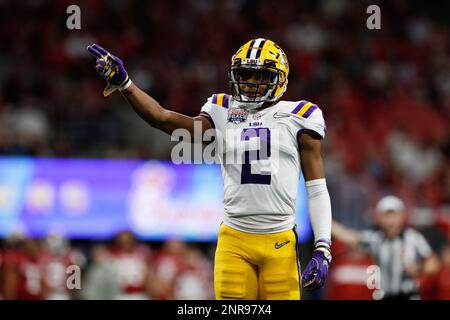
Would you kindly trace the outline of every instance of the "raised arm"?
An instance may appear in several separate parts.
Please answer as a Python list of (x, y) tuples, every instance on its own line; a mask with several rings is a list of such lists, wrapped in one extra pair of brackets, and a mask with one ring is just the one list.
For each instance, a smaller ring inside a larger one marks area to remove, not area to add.
[(171, 134), (175, 129), (182, 128), (187, 129), (192, 135), (194, 132), (194, 125), (196, 121), (200, 121), (202, 125), (202, 132), (212, 127), (210, 123), (204, 116), (191, 117), (165, 109), (155, 100), (135, 85), (132, 82), (129, 87), (121, 92), (124, 97), (133, 108), (139, 116), (152, 126), (165, 132)]
[(102, 94), (106, 97), (118, 89), (124, 97), (137, 113), (141, 117), (152, 126), (165, 132), (171, 134), (176, 129), (181, 128), (189, 130), (192, 134), (194, 131), (194, 124), (199, 121), (203, 132), (211, 127), (210, 123), (204, 116), (191, 117), (165, 109), (155, 100), (136, 86), (130, 79), (121, 59), (115, 56), (96, 44), (93, 44), (86, 49), (97, 58), (96, 63), (96, 70), (108, 83)]
[(360, 244), (361, 242), (361, 237), (360, 233), (354, 230), (350, 229), (339, 223), (334, 220), (332, 222), (332, 227), (331, 231), (332, 237), (346, 244), (354, 247)]

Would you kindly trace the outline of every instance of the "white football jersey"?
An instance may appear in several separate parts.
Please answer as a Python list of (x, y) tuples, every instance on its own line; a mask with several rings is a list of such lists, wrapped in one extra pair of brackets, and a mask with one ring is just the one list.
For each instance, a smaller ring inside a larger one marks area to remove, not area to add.
[(270, 107), (260, 110), (247, 110), (241, 107), (238, 101), (233, 100), (232, 96), (224, 94), (216, 94), (209, 98), (202, 108), (200, 114), (208, 119), (216, 130), (216, 134), (224, 184), (224, 197), (223, 201), (225, 214), (223, 222), (227, 225), (241, 231), (255, 233), (271, 233), (284, 231), (293, 228), (295, 224), (296, 199), (298, 191), (298, 185), (301, 171), (298, 141), (297, 136), (304, 130), (310, 131), (324, 139), (326, 128), (322, 112), (314, 103), (306, 101), (281, 101)]

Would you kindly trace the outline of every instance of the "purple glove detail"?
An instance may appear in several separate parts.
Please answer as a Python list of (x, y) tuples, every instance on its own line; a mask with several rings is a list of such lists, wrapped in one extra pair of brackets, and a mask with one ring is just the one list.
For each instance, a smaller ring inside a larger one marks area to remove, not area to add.
[(93, 44), (89, 46), (88, 45), (87, 50), (97, 58), (95, 70), (110, 84), (114, 86), (119, 87), (125, 84), (128, 80), (128, 75), (124, 67), (123, 63), (121, 59), (111, 54), (106, 50), (97, 44)]
[(324, 252), (316, 250), (313, 254), (312, 258), (306, 267), (304, 271), (302, 276), (302, 280), (304, 288), (308, 290), (312, 290), (320, 288), (325, 284), (328, 274), (328, 270), (330, 261), (326, 257)]

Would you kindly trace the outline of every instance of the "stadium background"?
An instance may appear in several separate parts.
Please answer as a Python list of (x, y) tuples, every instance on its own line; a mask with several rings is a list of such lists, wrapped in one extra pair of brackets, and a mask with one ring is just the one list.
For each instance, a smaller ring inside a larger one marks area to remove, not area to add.
[[(450, 63), (449, 4), (444, 1), (399, 1), (379, 2), (335, 0), (309, 1), (259, 1), (255, 0), (203, 1), (34, 1), (0, 1), (0, 152), (3, 161), (31, 161), (35, 158), (145, 160), (169, 160), (172, 144), (170, 137), (147, 126), (117, 94), (105, 99), (101, 94), (104, 84), (95, 74), (92, 59), (84, 48), (95, 41), (123, 59), (133, 80), (164, 106), (187, 115), (197, 115), (201, 106), (212, 93), (228, 92), (227, 72), (231, 56), (241, 44), (254, 37), (267, 37), (278, 43), (287, 53), (291, 70), (286, 100), (308, 99), (322, 107), (329, 133), (323, 144), (328, 186), (331, 195), (334, 218), (352, 228), (361, 229), (372, 226), (372, 209), (377, 200), (386, 193), (396, 193), (407, 203), (410, 224), (422, 231), (442, 260), (443, 266), (439, 275), (421, 280), (424, 298), (450, 298), (450, 248)], [(141, 239), (135, 257), (149, 268), (149, 296), (154, 299), (212, 299), (212, 260), (215, 246), (214, 241), (190, 241), (168, 235), (153, 241)], [(62, 263), (79, 263), (82, 267), (82, 290), (74, 292), (77, 299), (123, 298), (114, 272), (105, 267), (114, 259), (121, 260), (121, 248), (111, 248), (112, 238), (91, 236), (71, 239), (73, 251)], [(371, 298), (371, 293), (366, 287), (366, 267), (372, 263), (367, 256), (334, 242), (334, 259), (328, 288), (307, 298)], [(62, 247), (57, 238), (27, 240), (27, 230), (18, 228), (3, 238), (0, 259), (2, 289), (10, 280), (6, 268), (18, 251), (33, 253)], [(372, 4), (381, 6), (382, 30), (368, 30), (366, 8)], [(81, 30), (68, 30), (66, 8), (73, 3), (81, 7)], [(305, 241), (300, 248), (303, 267), (310, 255), (312, 241)], [(141, 273), (140, 265), (131, 271), (129, 262), (124, 277), (129, 279)], [(136, 285), (127, 287), (127, 294), (143, 294), (143, 289)], [(0, 205), (8, 206), (5, 188), (1, 189)], [(32, 298), (43, 298), (37, 288)], [(11, 172), (3, 168), (2, 178)], [(53, 297), (61, 297), (58, 288)], [(13, 297), (2, 291), (3, 298)]]

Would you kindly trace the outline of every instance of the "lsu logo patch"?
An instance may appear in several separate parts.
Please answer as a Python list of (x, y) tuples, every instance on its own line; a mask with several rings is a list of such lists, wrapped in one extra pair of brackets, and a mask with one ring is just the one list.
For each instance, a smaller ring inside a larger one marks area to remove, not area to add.
[(246, 121), (248, 116), (248, 111), (244, 110), (245, 109), (234, 108), (230, 108), (228, 111), (228, 119), (227, 117), (228, 122), (231, 122), (237, 124), (241, 123)]
[(246, 58), (245, 60), (244, 58), (243, 64), (256, 65), (261, 65), (261, 61), (260, 59), (256, 59)]

